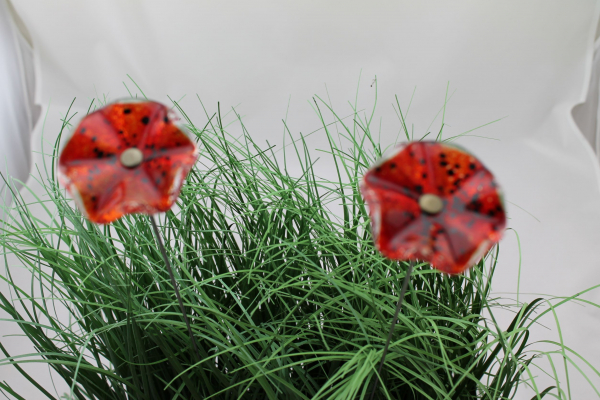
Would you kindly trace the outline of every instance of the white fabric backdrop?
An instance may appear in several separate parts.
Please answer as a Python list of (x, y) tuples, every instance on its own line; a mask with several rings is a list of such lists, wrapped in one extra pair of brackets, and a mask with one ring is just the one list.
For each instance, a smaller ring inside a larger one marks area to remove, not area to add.
[[(30, 132), (32, 132), (35, 120), (39, 114), (39, 107), (34, 107), (34, 93), (33, 56), (31, 47), (23, 35), (19, 34), (14, 18), (11, 18), (12, 12), (5, 0), (0, 0), (0, 172), (6, 176), (10, 175), (22, 181), (27, 179), (31, 163)], [(4, 181), (0, 178), (0, 196), (4, 197), (8, 194), (4, 193)]]
[(592, 71), (589, 84), (589, 88), (585, 102), (574, 107), (573, 112), (574, 118), (580, 129), (600, 159), (600, 125), (598, 121), (600, 114), (599, 102), (600, 92), (600, 40), (597, 32), (596, 37), (596, 41), (594, 45), (594, 54), (592, 62)]
[[(400, 126), (391, 105), (396, 93), (405, 109), (416, 85), (416, 92), (408, 120), (415, 123), (415, 132), (422, 135), (443, 103), (448, 80), (453, 96), (446, 110), (446, 138), (507, 115), (503, 120), (472, 133), (498, 140), (467, 137), (458, 142), (475, 152), (496, 175), (508, 198), (509, 225), (519, 233), (522, 247), (521, 292), (568, 295), (600, 283), (600, 172), (594, 152), (574, 123), (570, 110), (586, 99), (593, 58), (593, 41), (599, 13), (597, 0), (583, 0), (576, 2), (533, 0), (528, 2), (428, 1), (421, 2), (349, 1), (278, 3), (269, 1), (193, 2), (174, 0), (167, 3), (156, 0), (120, 2), (116, 0), (97, 2), (18, 0), (14, 4), (30, 32), (39, 68), (35, 100), (47, 115), (43, 133), (47, 143), (52, 143), (60, 127), (60, 119), (75, 96), (75, 110), (84, 114), (92, 97), (105, 94), (112, 99), (128, 95), (124, 85), (134, 89), (126, 74), (131, 75), (149, 97), (167, 102), (167, 94), (176, 99), (186, 95), (181, 104), (198, 124), (205, 122), (196, 92), (211, 111), (220, 100), (222, 110), (236, 105), (255, 141), (281, 144), (282, 123), (290, 99), (288, 124), (294, 133), (314, 131), (320, 124), (308, 101), (315, 93), (326, 99), (328, 91), (335, 109), (343, 115), (350, 114), (358, 86), (359, 109), (370, 109), (374, 97), (373, 78), (377, 74), (379, 103), (375, 119), (381, 118), (381, 136), (387, 144), (395, 139)], [(572, 305), (557, 310), (566, 342), (593, 362), (600, 359), (600, 313), (595, 308)], [(504, 238), (494, 291), (515, 293), (520, 253), (512, 230)], [(573, 400), (597, 397), (573, 369), (571, 375)], [(41, 163), (40, 148), (42, 124), (38, 123), (33, 135), (34, 163)], [(548, 318), (550, 330), (536, 329), (535, 338), (557, 339), (556, 329)], [(326, 139), (317, 133), (310, 137), (311, 147), (326, 148)], [(2, 379), (19, 381), (10, 368), (0, 367)], [(319, 162), (323, 175), (331, 170), (324, 155)], [(24, 342), (14, 342), (13, 354), (27, 350)], [(40, 381), (50, 384), (44, 369), (37, 369)], [(600, 304), (600, 294), (594, 292), (585, 297)], [(532, 394), (524, 390), (516, 398), (529, 399)], [(3, 322), (2, 332), (16, 330)], [(591, 378), (600, 388), (600, 378)], [(506, 326), (510, 314), (501, 321)]]

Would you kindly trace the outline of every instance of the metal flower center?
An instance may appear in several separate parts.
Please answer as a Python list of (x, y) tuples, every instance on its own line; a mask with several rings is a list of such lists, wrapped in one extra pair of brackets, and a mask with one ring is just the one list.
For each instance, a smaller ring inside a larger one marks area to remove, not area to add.
[(420, 197), (418, 202), (422, 211), (431, 214), (436, 214), (440, 212), (443, 208), (443, 203), (442, 199), (438, 196), (431, 194), (425, 194)]
[(120, 157), (120, 161), (122, 165), (128, 168), (132, 168), (136, 167), (142, 163), (143, 159), (143, 155), (142, 151), (137, 148), (133, 147), (122, 152)]

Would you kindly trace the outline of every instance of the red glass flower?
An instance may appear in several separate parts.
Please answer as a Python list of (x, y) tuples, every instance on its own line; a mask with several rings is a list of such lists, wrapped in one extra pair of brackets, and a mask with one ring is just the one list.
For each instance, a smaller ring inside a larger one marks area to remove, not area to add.
[(476, 263), (501, 237), (507, 223), (501, 194), (492, 174), (474, 157), (460, 148), (443, 143), (422, 141), (398, 146), (365, 174), (360, 190), (369, 206), (373, 235), (376, 246), (385, 257), (400, 260), (426, 260), (441, 271), (452, 274), (460, 273)]
[(184, 179), (197, 159), (197, 147), (173, 122), (173, 118), (165, 106), (155, 102), (130, 100), (111, 104), (86, 116), (80, 123), (61, 153), (58, 166), (60, 180), (89, 219), (96, 223), (109, 223), (126, 214), (135, 213), (152, 214), (170, 209), (178, 196)]

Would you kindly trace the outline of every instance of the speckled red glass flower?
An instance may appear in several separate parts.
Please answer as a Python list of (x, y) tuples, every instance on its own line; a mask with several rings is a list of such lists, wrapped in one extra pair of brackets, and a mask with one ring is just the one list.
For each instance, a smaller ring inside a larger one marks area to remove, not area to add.
[(473, 156), (460, 148), (445, 143), (421, 141), (398, 146), (367, 172), (363, 178), (361, 191), (369, 207), (373, 234), (376, 246), (385, 257), (400, 260), (425, 260), (441, 271), (452, 274), (460, 273), (475, 264), (501, 237), (506, 225), (506, 218), (501, 194), (492, 174)]
[(170, 209), (179, 195), (183, 181), (197, 159), (197, 147), (173, 122), (173, 117), (165, 106), (157, 102), (132, 100), (108, 105), (86, 116), (79, 124), (60, 155), (58, 167), (60, 181), (66, 188), (89, 219), (96, 223), (109, 223), (127, 214), (136, 213), (152, 214)]

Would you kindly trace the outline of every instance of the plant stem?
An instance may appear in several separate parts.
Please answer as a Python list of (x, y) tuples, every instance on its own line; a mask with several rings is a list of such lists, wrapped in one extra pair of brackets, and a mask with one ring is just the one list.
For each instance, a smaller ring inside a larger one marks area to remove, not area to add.
[(405, 276), (397, 305), (388, 336), (383, 352), (381, 360), (378, 368), (377, 375), (370, 398), (370, 400), (373, 400), (378, 386), (381, 374), (382, 368), (384, 364), (390, 343), (399, 314), (400, 313), (405, 295), (414, 265), (414, 261), (411, 260)]
[(190, 324), (186, 313), (183, 304), (182, 300), (174, 274), (170, 263), (167, 256), (163, 241), (159, 232), (158, 227), (155, 220), (153, 215), (149, 215), (149, 216), (155, 235), (157, 241), (164, 261), (166, 265), (179, 305), (184, 321), (187, 327), (188, 333), (193, 345), (195, 353), (199, 361), (203, 359), (200, 356), (197, 344), (192, 332)]

